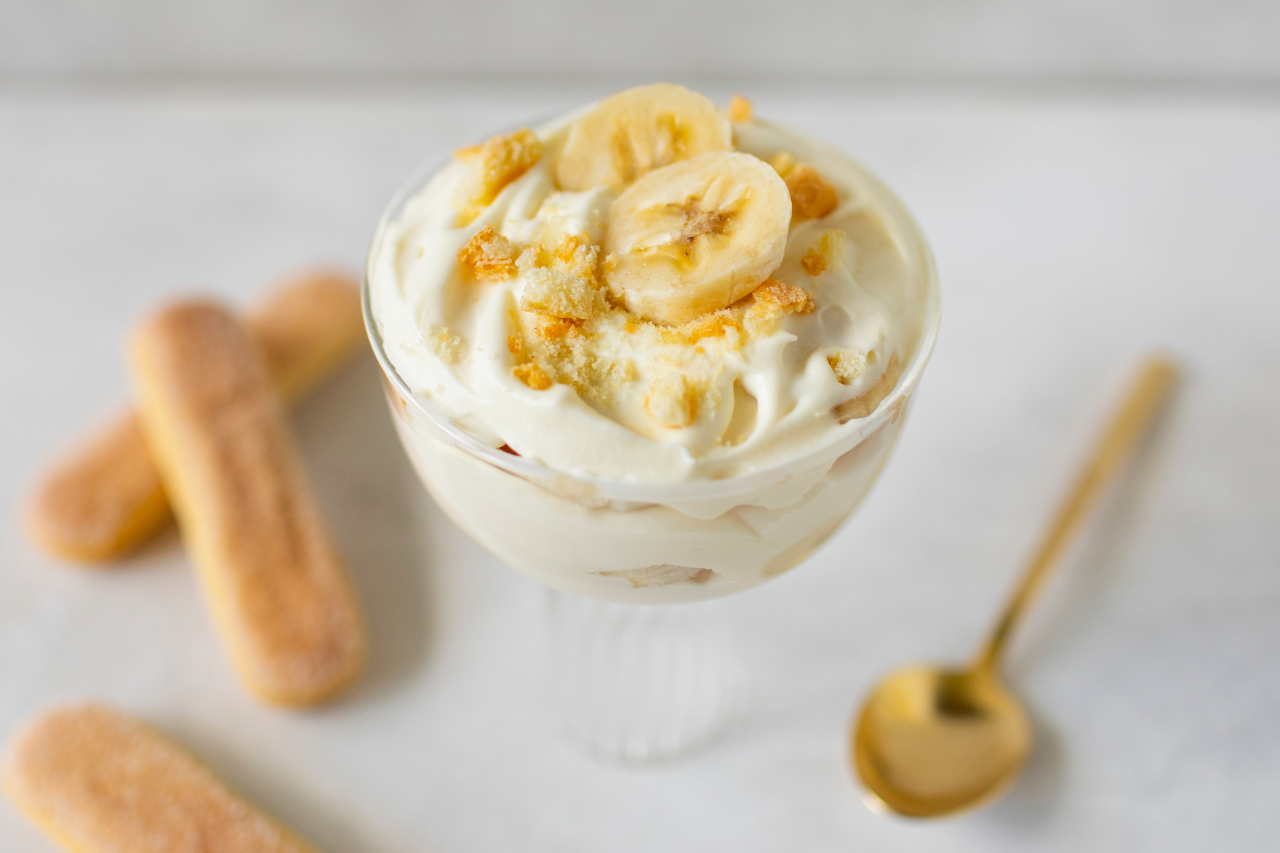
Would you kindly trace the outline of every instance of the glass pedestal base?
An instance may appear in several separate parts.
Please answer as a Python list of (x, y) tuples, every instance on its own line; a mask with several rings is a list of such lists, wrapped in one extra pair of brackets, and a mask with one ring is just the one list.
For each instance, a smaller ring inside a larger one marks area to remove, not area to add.
[(547, 668), (553, 718), (566, 735), (598, 758), (627, 762), (671, 760), (703, 745), (725, 731), (741, 711), (745, 693), (745, 673), (732, 630), (718, 601), (670, 605), (635, 605), (598, 601), (549, 589), (546, 604), (548, 631)]

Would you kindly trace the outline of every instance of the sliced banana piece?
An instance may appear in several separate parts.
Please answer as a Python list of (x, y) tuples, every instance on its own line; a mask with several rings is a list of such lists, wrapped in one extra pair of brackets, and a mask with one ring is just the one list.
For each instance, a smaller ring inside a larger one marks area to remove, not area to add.
[(731, 125), (723, 113), (706, 97), (674, 84), (653, 84), (623, 91), (605, 99), (571, 127), (556, 166), (556, 177), (561, 188), (570, 191), (584, 191), (603, 184), (619, 192), (646, 172), (707, 152), (733, 150)]
[(791, 200), (786, 185), (774, 169), (756, 157), (742, 153), (710, 152), (649, 172), (619, 196), (610, 209), (604, 241), (603, 277), (615, 297), (620, 298), (629, 311), (659, 323), (681, 324), (699, 315), (726, 307), (747, 295), (770, 276), (783, 259), (791, 216)]

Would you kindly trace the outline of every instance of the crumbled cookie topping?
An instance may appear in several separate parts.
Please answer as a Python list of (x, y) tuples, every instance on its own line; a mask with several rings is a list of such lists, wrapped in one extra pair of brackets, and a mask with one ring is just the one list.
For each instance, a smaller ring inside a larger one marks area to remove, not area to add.
[(514, 244), (498, 233), (491, 226), (486, 226), (473, 235), (473, 236), (458, 254), (459, 263), (477, 280), (481, 281), (507, 278), (517, 273), (516, 260), (518, 252)]
[(766, 337), (774, 333), (779, 328), (781, 316), (787, 313), (809, 314), (815, 309), (815, 303), (811, 295), (801, 288), (771, 279), (759, 286), (749, 297), (750, 304), (743, 318), (743, 326), (751, 337)]
[(815, 309), (815, 303), (811, 295), (802, 288), (771, 279), (762, 284), (751, 294), (756, 306), (780, 313), (792, 313), (809, 314)]
[(824, 272), (827, 268), (827, 262), (824, 256), (818, 251), (816, 247), (811, 247), (801, 259), (800, 264), (803, 270), (808, 274), (812, 276), (817, 276)]
[(798, 163), (783, 176), (792, 198), (792, 215), (794, 220), (820, 219), (830, 214), (838, 206), (839, 200), (836, 188), (814, 168), (804, 163)]
[(442, 361), (448, 363), (454, 363), (460, 360), (466, 352), (466, 342), (459, 336), (451, 333), (447, 327), (438, 327), (425, 337), (426, 343), (433, 353)]
[(840, 384), (850, 384), (860, 376), (866, 364), (866, 358), (863, 353), (852, 350), (840, 350), (827, 356), (827, 361)]
[(845, 236), (844, 232), (834, 229), (829, 229), (823, 233), (819, 239), (806, 253), (801, 259), (800, 263), (805, 272), (812, 276), (819, 275), (831, 266), (838, 263), (843, 259)]
[(541, 340), (549, 342), (558, 341), (570, 335), (579, 334), (584, 321), (537, 314), (533, 319), (534, 332)]
[(604, 307), (604, 294), (595, 273), (598, 248), (581, 237), (571, 235), (550, 252), (540, 246), (531, 246), (521, 252), (515, 263), (525, 282), (520, 301), (522, 310), (564, 319), (586, 320)]
[(535, 390), (546, 390), (552, 387), (553, 382), (537, 363), (529, 362), (513, 366), (512, 371), (513, 375), (525, 385)]
[(751, 101), (743, 96), (734, 93), (730, 100), (727, 111), (730, 120), (736, 122), (746, 122), (751, 120), (753, 116), (753, 105)]
[(700, 316), (678, 327), (661, 327), (658, 332), (663, 343), (691, 346), (695, 345), (703, 338), (722, 337), (741, 330), (741, 316), (730, 309), (721, 310)]
[(495, 135), (480, 146), (460, 150), (454, 155), (468, 161), (473, 161), (473, 174), (460, 205), (460, 213), (465, 223), (471, 221), (498, 196), (502, 189), (528, 171), (541, 157), (542, 143), (534, 132), (526, 128), (506, 134)]

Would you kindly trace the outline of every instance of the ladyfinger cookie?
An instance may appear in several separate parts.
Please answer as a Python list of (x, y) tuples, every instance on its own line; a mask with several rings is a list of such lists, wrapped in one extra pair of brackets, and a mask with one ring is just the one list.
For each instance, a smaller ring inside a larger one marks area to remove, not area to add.
[(38, 718), (11, 740), (0, 774), (0, 785), (13, 804), (55, 842), (75, 853), (315, 853), (314, 849), (233, 792), (195, 759), (151, 727), (106, 707), (89, 704), (53, 710)]
[[(48, 472), (38, 484), (28, 512), (28, 528), (37, 543), (54, 555), (80, 561), (104, 561), (121, 557), (150, 538), (170, 520), (171, 510), (136, 413), (132, 411), (95, 435)], [(296, 275), (282, 284), (248, 319), (265, 354), (269, 371), (278, 390), (289, 400), (298, 397), (352, 353), (364, 338), (358, 287), (349, 275), (317, 271)]]
[(310, 705), (331, 697), (347, 686), (361, 669), (366, 645), (364, 625), (346, 570), (314, 503), (282, 405), (271, 384), (260, 348), (227, 310), (213, 303), (193, 301), (177, 304), (148, 319), (131, 338), (130, 355), (145, 432), (224, 645), (244, 684), (263, 699), (282, 705)]

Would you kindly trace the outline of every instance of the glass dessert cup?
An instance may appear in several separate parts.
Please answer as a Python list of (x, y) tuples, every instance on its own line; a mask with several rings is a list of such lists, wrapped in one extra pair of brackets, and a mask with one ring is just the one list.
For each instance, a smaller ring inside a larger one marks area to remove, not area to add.
[(418, 475), (442, 509), (468, 535), (508, 565), (549, 587), (549, 683), (563, 728), (596, 754), (626, 760), (669, 759), (722, 731), (741, 705), (743, 680), (732, 637), (714, 599), (755, 586), (801, 563), (837, 531), (864, 499), (886, 463), (903, 426), (909, 402), (931, 354), (937, 334), (939, 311), (936, 271), (925, 239), (907, 210), (885, 189), (904, 258), (922, 295), (925, 322), (895, 386), (868, 417), (846, 424), (832, 439), (780, 464), (721, 479), (671, 482), (619, 481), (568, 473), (484, 443), (453, 422), (445, 411), (411, 390), (388, 357), (374, 312), (370, 278), (386, 227), (436, 171), (431, 168), (400, 191), (387, 210), (374, 237), (363, 295), (366, 328), (384, 375), (384, 386), (397, 433)]

